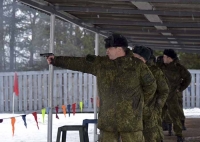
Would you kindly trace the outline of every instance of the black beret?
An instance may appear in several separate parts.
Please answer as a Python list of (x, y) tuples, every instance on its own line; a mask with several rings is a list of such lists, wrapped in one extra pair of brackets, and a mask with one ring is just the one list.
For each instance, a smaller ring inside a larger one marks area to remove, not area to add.
[(145, 59), (147, 61), (148, 61), (151, 55), (151, 51), (146, 47), (142, 46), (135, 46), (133, 50), (133, 53), (135, 53), (139, 55)]
[(127, 48), (128, 47), (128, 43), (127, 39), (123, 36), (119, 34), (115, 33), (109, 36), (104, 40), (105, 42), (105, 48), (116, 47), (123, 47)]
[(172, 58), (172, 59), (176, 59), (177, 57), (177, 56), (176, 52), (172, 49), (165, 49), (163, 53), (165, 55)]

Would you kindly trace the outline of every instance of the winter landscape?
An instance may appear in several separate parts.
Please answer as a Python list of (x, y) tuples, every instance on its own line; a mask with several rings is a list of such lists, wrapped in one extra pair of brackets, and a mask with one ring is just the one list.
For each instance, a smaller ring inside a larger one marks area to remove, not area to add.
[[(36, 122), (32, 114), (29, 114), (26, 116), (27, 128), (25, 127), (24, 122), (20, 114), (0, 114), (0, 119), (3, 119), (3, 121), (0, 125), (0, 142), (46, 142), (47, 140), (47, 120), (48, 116), (46, 114), (44, 118), (44, 122), (43, 124), (43, 119), (41, 114), (36, 115), (38, 116), (39, 131), (37, 127)], [(81, 125), (84, 118), (85, 119), (93, 119), (95, 114), (91, 113), (76, 113), (75, 115), (71, 114), (70, 117), (68, 115), (64, 116), (64, 114), (59, 114), (59, 119), (57, 119), (55, 113), (53, 116), (53, 125), (52, 136), (53, 142), (57, 141), (56, 140), (57, 132), (57, 128), (64, 125)], [(193, 109), (184, 109), (185, 114), (187, 118), (200, 118), (200, 110), (199, 108), (195, 108)], [(74, 131), (75, 132), (68, 132), (67, 137), (67, 142), (79, 142), (79, 133)], [(94, 137), (93, 135), (94, 125), (90, 124), (92, 125), (89, 125), (89, 130), (88, 130), (90, 142), (93, 142)], [(14, 136), (12, 136), (12, 132), (11, 117), (15, 117), (16, 119)]]

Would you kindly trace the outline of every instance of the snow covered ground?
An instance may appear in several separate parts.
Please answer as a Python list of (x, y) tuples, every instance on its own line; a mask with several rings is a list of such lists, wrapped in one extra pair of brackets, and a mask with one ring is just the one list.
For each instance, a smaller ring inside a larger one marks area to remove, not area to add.
[[(32, 114), (28, 114), (26, 117), (27, 125), (27, 129), (24, 125), (24, 122), (19, 114), (14, 115), (12, 114), (0, 114), (0, 119), (4, 119), (2, 124), (1, 122), (0, 125), (0, 142), (47, 142), (47, 115), (45, 115), (44, 124), (43, 122), (41, 113), (36, 116), (38, 117), (39, 131), (36, 124), (36, 123)], [(55, 115), (53, 115), (53, 128), (52, 132), (53, 132), (52, 138), (54, 142), (56, 141), (57, 132), (57, 128), (64, 125), (81, 125), (84, 118), (85, 119), (92, 119), (94, 118), (94, 114), (90, 113), (76, 113), (73, 117), (72, 113), (71, 116), (66, 115), (66, 119), (63, 114), (59, 114), (59, 120), (58, 118), (57, 120)], [(193, 109), (184, 109), (185, 114), (187, 118), (200, 118), (200, 110), (199, 108), (195, 108)], [(68, 132), (67, 137), (67, 142), (79, 142), (79, 133), (74, 131), (75, 132)], [(91, 142), (93, 142), (93, 135), (94, 125), (90, 124), (89, 127), (89, 138)], [(16, 117), (15, 129), (15, 133), (13, 137), (12, 134), (11, 117)], [(4, 118), (9, 118), (7, 119)]]

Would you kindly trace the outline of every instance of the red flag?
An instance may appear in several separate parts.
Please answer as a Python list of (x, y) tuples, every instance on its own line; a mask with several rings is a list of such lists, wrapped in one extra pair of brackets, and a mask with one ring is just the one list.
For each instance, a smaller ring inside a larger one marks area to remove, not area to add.
[(72, 104), (73, 115), (75, 115), (76, 107), (76, 103)]
[(18, 78), (17, 73), (15, 73), (14, 78), (14, 92), (17, 97), (19, 94), (18, 82)]
[(36, 122), (38, 129), (39, 129), (37, 117), (37, 112), (34, 112), (32, 113)]
[(56, 118), (59, 119), (58, 114), (58, 108), (59, 110), (58, 106), (55, 107), (56, 111)]

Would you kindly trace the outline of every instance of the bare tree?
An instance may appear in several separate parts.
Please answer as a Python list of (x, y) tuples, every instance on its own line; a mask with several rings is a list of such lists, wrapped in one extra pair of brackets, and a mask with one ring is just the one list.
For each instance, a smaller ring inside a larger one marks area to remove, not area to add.
[(3, 66), (4, 60), (3, 62), (4, 57), (3, 59), (4, 49), (3, 51), (4, 47), (4, 35), (3, 37), (4, 34), (3, 23), (3, 18), (4, 20), (3, 15), (3, 1), (0, 1), (0, 18), (1, 20), (2, 19), (1, 21), (0, 19), (0, 67), (0, 71), (3, 71)]
[(13, 71), (14, 69), (15, 63), (14, 61), (16, 56), (15, 55), (15, 37), (16, 23), (15, 25), (16, 19), (16, 14), (15, 16), (16, 12), (16, 0), (13, 0), (13, 4), (11, 5), (13, 5), (12, 12), (11, 20), (10, 33), (10, 46), (9, 44), (10, 48), (10, 71)]

